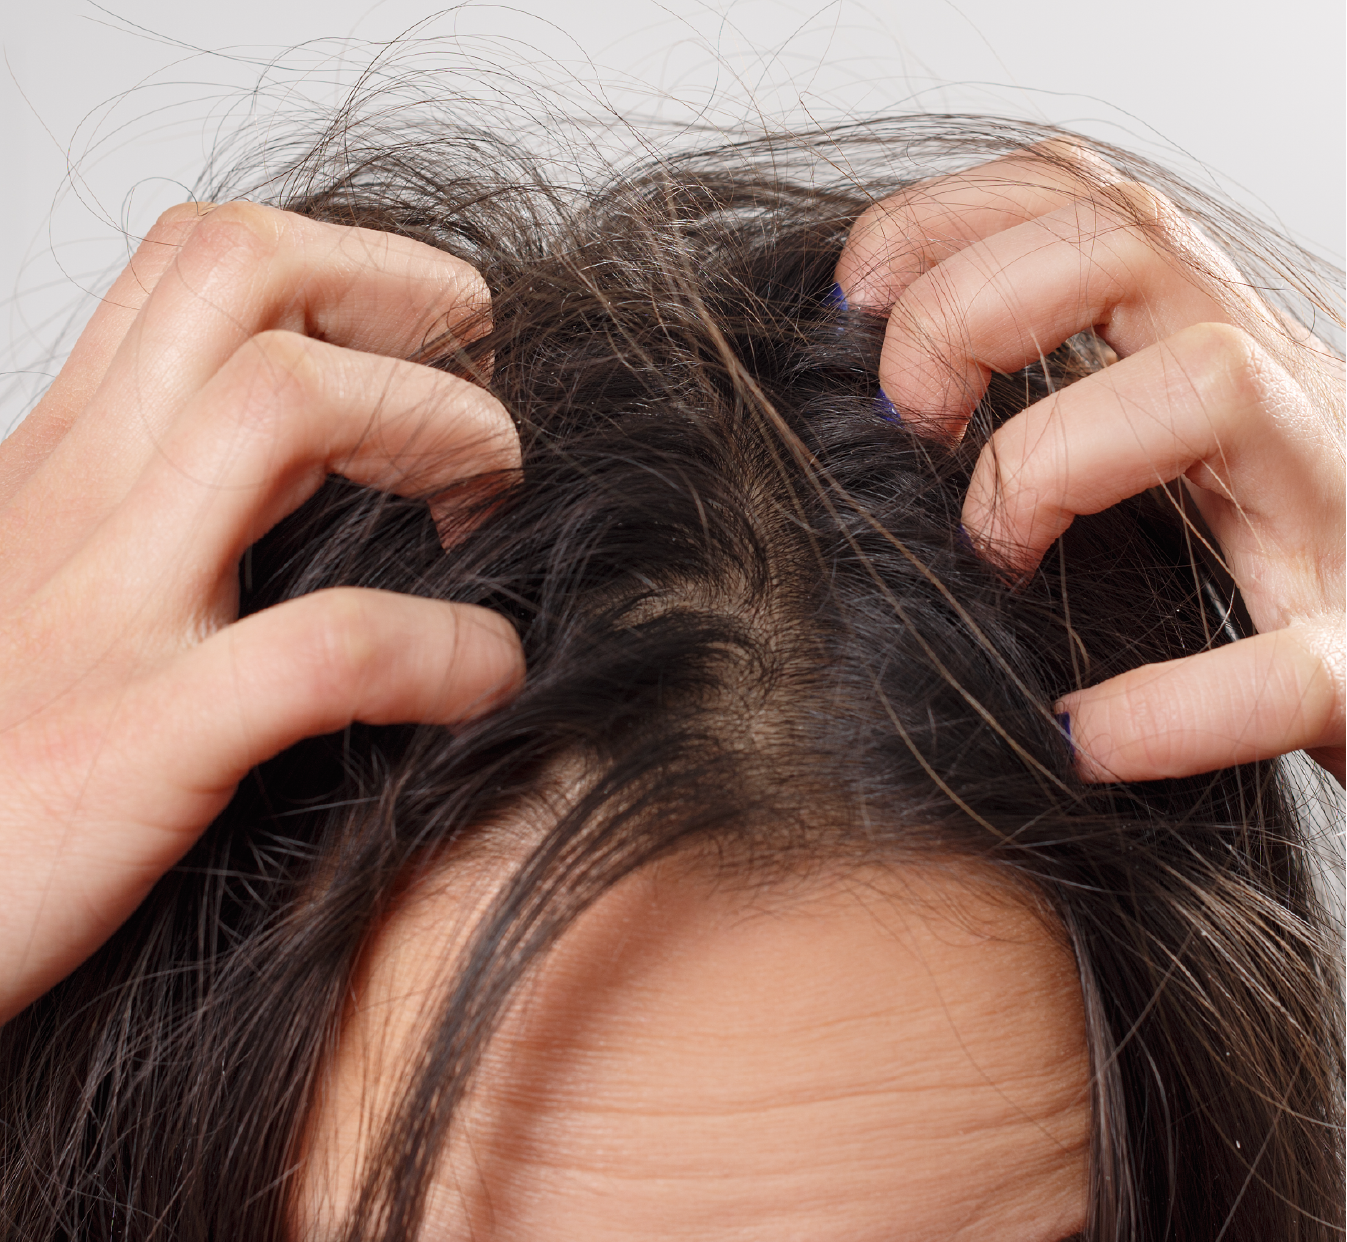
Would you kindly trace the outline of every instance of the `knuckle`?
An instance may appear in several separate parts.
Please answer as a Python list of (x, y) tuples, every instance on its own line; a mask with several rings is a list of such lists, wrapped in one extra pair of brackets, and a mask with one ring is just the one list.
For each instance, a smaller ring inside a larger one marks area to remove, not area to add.
[(293, 420), (295, 413), (314, 406), (324, 388), (323, 346), (301, 334), (272, 328), (254, 335), (232, 355), (219, 375), (227, 398), (218, 404), (221, 413), (240, 428), (271, 435)]
[(846, 250), (852, 254), (862, 254), (872, 261), (894, 260), (902, 250), (916, 246), (922, 237), (918, 221), (919, 211), (933, 201), (940, 178), (918, 182), (873, 203), (859, 216), (849, 231)]
[(328, 694), (335, 690), (342, 692), (358, 691), (366, 682), (378, 655), (379, 646), (367, 603), (358, 590), (338, 588), (315, 593), (307, 598), (309, 611), (303, 648), (306, 654), (305, 671), (316, 695)]
[(211, 268), (223, 265), (234, 269), (242, 263), (250, 267), (274, 254), (279, 247), (282, 231), (279, 218), (285, 214), (264, 205), (241, 201), (232, 201), (215, 207), (200, 218), (184, 244), (185, 257)]
[(480, 271), (469, 263), (453, 256), (444, 255), (449, 262), (447, 283), (449, 301), (452, 307), (448, 317), (454, 328), (455, 334), (464, 339), (471, 339), (490, 331), (492, 300), (490, 289)]
[(253, 335), (245, 346), (235, 356), (245, 355), (254, 359), (256, 363), (285, 373), (301, 380), (308, 380), (318, 372), (320, 365), (319, 355), (323, 350), (322, 344), (300, 333), (283, 329), (267, 329)]
[(1147, 184), (1132, 180), (1116, 181), (1109, 189), (1109, 196), (1130, 223), (1149, 231), (1172, 222), (1177, 217), (1177, 210), (1169, 199)]
[(1297, 661), (1303, 676), (1291, 692), (1312, 711), (1317, 706), (1320, 719), (1320, 732), (1341, 738), (1347, 713), (1347, 643), (1344, 639), (1341, 613), (1296, 626), (1295, 637), (1304, 652), (1304, 662)]
[(1035, 143), (1026, 149), (1029, 154), (1067, 172), (1091, 186), (1116, 180), (1117, 171), (1078, 136), (1056, 135)]
[(163, 212), (145, 234), (138, 245), (130, 266), (142, 283), (152, 286), (158, 282), (158, 274), (171, 258), (180, 253), (206, 218), (211, 204), (190, 202), (177, 205)]
[(877, 202), (872, 203), (857, 219), (851, 230), (851, 236), (853, 240), (869, 237), (877, 231), (883, 232), (891, 229), (900, 230), (903, 210), (910, 201), (912, 191), (910, 190), (889, 196)]
[(1127, 726), (1132, 732), (1132, 745), (1121, 753), (1138, 769), (1163, 778), (1181, 773), (1187, 735), (1183, 729), (1169, 722), (1150, 718), (1151, 714), (1138, 710)]
[(208, 202), (185, 202), (169, 208), (160, 214), (145, 236), (145, 242), (159, 245), (168, 244), (177, 245), (206, 219), (215, 206)]
[(1185, 327), (1170, 341), (1182, 364), (1185, 375), (1205, 404), (1230, 408), (1236, 411), (1257, 406), (1266, 398), (1268, 382), (1267, 359), (1258, 345), (1244, 330), (1228, 323), (1204, 322)]
[(213, 224), (245, 228), (261, 237), (272, 238), (278, 233), (285, 213), (267, 205), (239, 199), (216, 205), (205, 218)]
[(1025, 428), (1008, 425), (992, 436), (984, 448), (975, 471), (975, 476), (981, 474), (981, 485), (989, 499), (1003, 510), (1020, 515), (1037, 507), (1040, 496), (1058, 473), (1058, 455), (1053, 452), (1033, 452), (1025, 439)]
[(919, 275), (902, 291), (891, 313), (896, 322), (901, 323), (911, 338), (911, 345), (919, 349), (940, 348), (940, 343), (960, 338), (963, 321), (963, 286), (961, 279), (969, 268), (970, 260), (966, 252), (962, 252), (945, 263), (936, 266)]

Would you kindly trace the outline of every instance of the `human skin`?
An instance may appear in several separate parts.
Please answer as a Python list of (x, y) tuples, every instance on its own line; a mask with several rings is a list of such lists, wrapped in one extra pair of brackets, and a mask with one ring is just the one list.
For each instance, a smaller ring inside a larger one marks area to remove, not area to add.
[(993, 372), (1010, 373), (1034, 362), (1078, 331), (1093, 330), (1121, 360), (1029, 407), (996, 431), (981, 451), (963, 509), (963, 523), (975, 545), (1016, 575), (1031, 570), (1077, 515), (1097, 513), (1148, 488), (1178, 481), (1200, 512), (1258, 630), (1252, 637), (1178, 660), (1145, 666), (1065, 696), (1055, 710), (1066, 715), (1082, 776), (1098, 782), (1184, 776), (1304, 749), (1343, 783), (1347, 668), (1344, 626), (1343, 363), (1300, 326), (1287, 324), (1249, 289), (1247, 280), (1156, 190), (1121, 178), (1096, 155), (1059, 139), (958, 174), (921, 183), (875, 205), (856, 222), (837, 268), (839, 286), (852, 306), (889, 317), (878, 378), (909, 424), (932, 437), (958, 439)]
[(0, 824), (0, 1022), (12, 1015), (94, 952), (222, 809), (246, 770), (304, 737), (340, 729), (353, 721), (457, 723), (494, 708), (522, 682), (523, 658), (513, 626), (489, 610), (368, 589), (323, 590), (238, 620), (238, 562), (245, 549), (336, 473), (385, 490), (422, 492), (461, 476), (518, 466), (518, 439), (503, 406), (476, 384), (403, 359), (447, 331), (480, 329), (490, 295), (471, 266), (424, 245), (383, 233), (323, 224), (260, 205), (186, 204), (161, 218), (95, 314), (44, 400), (0, 447)]
[[(333, 472), (384, 489), (426, 494), (456, 478), (518, 466), (520, 449), (508, 413), (480, 386), (406, 359), (446, 333), (482, 331), (489, 295), (479, 274), (457, 259), (404, 238), (321, 223), (253, 204), (185, 204), (157, 223), (92, 319), (44, 400), (0, 447), (0, 852), (0, 1022), (13, 1015), (92, 954), (225, 806), (244, 772), (302, 738), (364, 722), (457, 724), (506, 702), (523, 682), (523, 655), (510, 622), (485, 610), (377, 591), (323, 590), (238, 619), (238, 558)], [(1306, 747), (1342, 779), (1344, 716), (1342, 458), (1333, 409), (1321, 405), (1340, 366), (1307, 342), (1289, 350), (1305, 365), (1289, 369), (1262, 304), (1248, 304), (1239, 326), (1173, 262), (1160, 264), (1144, 230), (1075, 196), (1083, 183), (1031, 154), (904, 192), (858, 219), (836, 274), (856, 306), (891, 315), (879, 378), (925, 435), (956, 435), (990, 369), (1017, 367), (1093, 324), (1123, 360), (1024, 411), (999, 429), (976, 467), (963, 515), (973, 544), (1021, 573), (1070, 520), (1165, 479), (1185, 479), (1217, 536), (1260, 634), (1180, 661), (1134, 670), (1063, 699), (1085, 780), (1148, 779), (1193, 773)], [(1153, 192), (1127, 190), (1165, 228), (1173, 214)]]
[[(1073, 958), (1058, 929), (1028, 898), (964, 864), (876, 866), (749, 885), (676, 860), (630, 876), (580, 917), (521, 990), (492, 1044), (434, 1175), (422, 1242), (628, 1242), (633, 1239), (733, 1242), (1058, 1242), (1084, 1228), (1091, 1107), (1081, 997)], [(337, 1055), (312, 1117), (293, 1237), (322, 1242), (348, 1205), (361, 1162), (410, 1070), (472, 925), (500, 878), (500, 871), (454, 868), (406, 898), (372, 943), (352, 992)]]

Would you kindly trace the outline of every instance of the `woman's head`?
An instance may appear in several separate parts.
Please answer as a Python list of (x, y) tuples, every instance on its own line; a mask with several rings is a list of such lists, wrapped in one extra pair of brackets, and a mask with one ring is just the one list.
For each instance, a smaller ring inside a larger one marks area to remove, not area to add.
[[(1006, 416), (1106, 360), (1096, 341), (1080, 336), (1022, 374), (997, 379), (959, 446), (917, 435), (876, 389), (882, 322), (831, 299), (832, 272), (851, 223), (903, 177), (899, 128), (725, 147), (569, 188), (526, 177), (516, 152), (477, 133), (430, 150), (350, 151), (337, 177), (309, 161), (276, 197), (303, 214), (410, 234), (470, 259), (493, 290), (492, 325), (475, 342), (429, 341), (422, 358), (486, 381), (517, 417), (524, 467), (412, 503), (333, 481), (244, 562), (244, 610), (337, 583), (485, 604), (515, 621), (529, 661), (528, 684), (510, 707), (461, 730), (359, 728), (297, 747), (257, 772), (198, 848), (96, 958), (4, 1032), (12, 1170), (25, 1235), (264, 1236), (342, 1205), (353, 1235), (405, 1236), (425, 1217), (545, 1231), (553, 1216), (540, 1168), (585, 1169), (596, 1201), (629, 1170), (659, 1211), (745, 1237), (793, 1195), (837, 1223), (827, 1195), (866, 1199), (861, 1218), (876, 1239), (948, 1204), (912, 1237), (993, 1236), (1049, 1242), (1081, 1226), (1098, 1238), (1328, 1236), (1339, 1207), (1335, 982), (1295, 809), (1274, 764), (1155, 784), (1085, 786), (1050, 705), (1080, 684), (1226, 641), (1210, 578), (1175, 498), (1161, 490), (1073, 526), (1035, 574), (1011, 582), (960, 536), (959, 508), (979, 447)], [(831, 172), (851, 150), (896, 161), (891, 181)], [(945, 149), (981, 154), (1007, 134), (950, 125)], [(54, 1170), (66, 1196), (52, 1209), (31, 1198)]]

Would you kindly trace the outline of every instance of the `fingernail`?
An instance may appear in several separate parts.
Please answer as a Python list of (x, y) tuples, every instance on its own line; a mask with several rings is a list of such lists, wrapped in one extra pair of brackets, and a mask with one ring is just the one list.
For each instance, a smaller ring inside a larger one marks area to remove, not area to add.
[(846, 312), (849, 308), (845, 294), (840, 285), (836, 281), (825, 298), (826, 302), (839, 312)]
[(968, 552), (976, 555), (976, 550), (972, 542), (964, 525), (962, 523), (958, 526), (956, 539), (959, 546)]
[(875, 409), (884, 420), (901, 426), (902, 421), (901, 416), (897, 408), (887, 396), (881, 388), (874, 400)]
[(1055, 713), (1055, 719), (1061, 730), (1069, 751), (1070, 757), (1074, 764), (1076, 757), (1076, 750), (1072, 738), (1069, 712)]

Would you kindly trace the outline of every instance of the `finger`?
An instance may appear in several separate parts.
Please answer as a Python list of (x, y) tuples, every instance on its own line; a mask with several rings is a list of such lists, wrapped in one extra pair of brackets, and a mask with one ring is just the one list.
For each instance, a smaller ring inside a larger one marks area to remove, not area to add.
[[(405, 358), (456, 332), (466, 337), (484, 331), (491, 298), (480, 275), (467, 263), (410, 239), (365, 229), (335, 226), (250, 203), (228, 203), (213, 210), (193, 228), (126, 333), (93, 400), (34, 479), (41, 494), (34, 499), (46, 512), (66, 509), (72, 522), (86, 524), (121, 500), (160, 445), (163, 435), (191, 396), (254, 334), (274, 329), (296, 332), (362, 351)], [(69, 478), (85, 480), (78, 497), (67, 497)]]
[(4, 504), (43, 462), (97, 390), (115, 354), (140, 309), (185, 240), (214, 204), (191, 202), (175, 206), (162, 214), (140, 243), (128, 264), (94, 311), (62, 369), (36, 407), (0, 445), (0, 505)]
[(1063, 698), (1055, 710), (1066, 715), (1080, 775), (1090, 781), (1147, 780), (1186, 776), (1309, 748), (1342, 749), (1344, 725), (1343, 636), (1331, 623), (1318, 626), (1306, 624), (1248, 638), (1198, 655), (1139, 668)]
[[(523, 657), (516, 633), (506, 619), (485, 609), (371, 590), (344, 589), (314, 593), (250, 616), (180, 656), (156, 676), (118, 694), (111, 709), (94, 712), (81, 728), (45, 744), (73, 753), (88, 750), (79, 772), (85, 797), (35, 835), (25, 823), (0, 837), (0, 861), (18, 880), (13, 908), (0, 910), (0, 945), (19, 949), (0, 963), (0, 1021), (57, 981), (108, 937), (221, 809), (247, 770), (305, 737), (338, 731), (354, 721), (459, 725), (504, 703), (523, 683)], [(151, 805), (141, 797), (145, 788), (156, 791)]]
[(1021, 570), (1030, 569), (1079, 514), (1094, 514), (1146, 489), (1185, 476), (1200, 493), (1203, 515), (1226, 551), (1260, 547), (1266, 553), (1292, 557), (1316, 544), (1340, 504), (1340, 492), (1322, 470), (1323, 454), (1332, 450), (1323, 427), (1285, 372), (1243, 331), (1225, 324), (1194, 325), (1029, 407), (999, 428), (981, 451), (963, 507), (962, 522), (974, 544), (1000, 562)]
[(252, 615), (228, 627), (177, 659), (164, 673), (144, 746), (149, 756), (172, 756), (178, 789), (186, 793), (230, 789), (248, 769), (303, 738), (337, 731), (354, 722), (459, 725), (501, 706), (522, 687), (524, 672), (522, 649), (510, 621), (486, 609), (373, 590), (342, 588), (316, 592)]
[[(213, 596), (219, 578), (233, 578), (242, 551), (315, 492), (329, 474), (339, 473), (355, 482), (404, 494), (425, 494), (458, 480), (519, 467), (519, 440), (505, 408), (485, 390), (462, 379), (413, 363), (343, 349), (292, 333), (272, 331), (253, 338), (197, 393), (132, 494), (81, 553), (89, 575), (105, 574), (116, 598), (137, 602), (152, 597), (160, 614), (200, 608)], [(127, 548), (136, 549), (135, 562), (128, 565)]]
[[(1230, 321), (1225, 307), (1175, 256), (1160, 249), (1156, 239), (1110, 210), (1081, 201), (971, 245), (914, 281), (893, 308), (881, 358), (879, 381), (891, 400), (917, 423), (956, 439), (994, 372), (1010, 373), (1040, 359), (1075, 333), (1092, 327), (1122, 358), (1193, 323)], [(1168, 210), (1145, 187), (1132, 187), (1129, 194), (1156, 216)]]
[(923, 181), (870, 207), (852, 227), (835, 273), (851, 307), (885, 312), (915, 277), (972, 243), (1057, 209), (1116, 180), (1116, 173), (1107, 163), (1079, 144), (1065, 139), (1051, 139), (1026, 150), (953, 175)]

